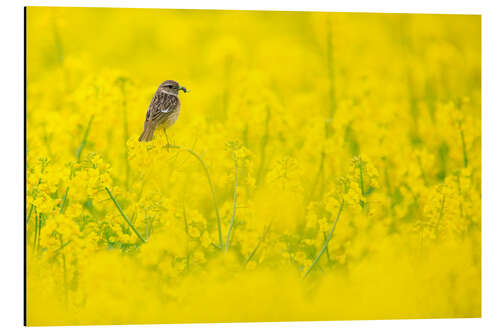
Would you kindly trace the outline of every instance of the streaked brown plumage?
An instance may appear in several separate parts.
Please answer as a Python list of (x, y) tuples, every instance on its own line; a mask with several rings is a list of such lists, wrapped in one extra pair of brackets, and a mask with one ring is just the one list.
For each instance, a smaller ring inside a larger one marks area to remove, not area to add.
[(176, 81), (168, 80), (162, 83), (157, 90), (149, 106), (144, 124), (144, 130), (139, 139), (139, 141), (150, 141), (153, 139), (154, 133), (157, 128), (166, 129), (173, 125), (176, 121), (179, 115), (180, 109), (180, 101), (178, 97), (178, 91), (181, 90), (187, 92), (186, 88), (182, 87)]

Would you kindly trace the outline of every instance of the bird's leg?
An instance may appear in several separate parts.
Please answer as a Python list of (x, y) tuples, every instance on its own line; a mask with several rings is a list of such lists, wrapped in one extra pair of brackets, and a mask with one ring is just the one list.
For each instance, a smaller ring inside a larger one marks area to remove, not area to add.
[(170, 147), (168, 136), (165, 128), (163, 128), (163, 131), (166, 138), (167, 144), (167, 151), (169, 151), (169, 145)]

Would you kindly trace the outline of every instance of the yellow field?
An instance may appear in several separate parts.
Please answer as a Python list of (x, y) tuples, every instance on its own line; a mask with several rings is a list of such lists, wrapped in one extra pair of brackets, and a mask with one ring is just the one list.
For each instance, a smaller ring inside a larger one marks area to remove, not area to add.
[[(27, 224), (27, 325), (106, 324), (465, 317), (481, 317), (481, 17), (458, 15), (413, 15), (59, 8), (27, 8)], [(175, 79), (192, 91), (180, 95), (182, 106), (178, 122), (168, 130), (169, 148), (161, 131), (152, 143), (138, 143), (147, 107), (158, 85), (166, 79)]]

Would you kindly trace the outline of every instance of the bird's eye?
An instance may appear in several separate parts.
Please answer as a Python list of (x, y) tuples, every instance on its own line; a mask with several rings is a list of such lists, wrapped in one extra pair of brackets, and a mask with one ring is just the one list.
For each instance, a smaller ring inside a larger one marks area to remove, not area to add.
[(172, 88), (172, 85), (169, 85), (166, 87), (171, 88)]

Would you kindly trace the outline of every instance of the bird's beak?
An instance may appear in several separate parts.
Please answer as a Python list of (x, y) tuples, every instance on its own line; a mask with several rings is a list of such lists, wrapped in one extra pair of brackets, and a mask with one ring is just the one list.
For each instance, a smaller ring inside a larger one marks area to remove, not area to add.
[(181, 90), (185, 93), (189, 92), (188, 91), (185, 87), (181, 86), (180, 88), (179, 86), (179, 90)]

